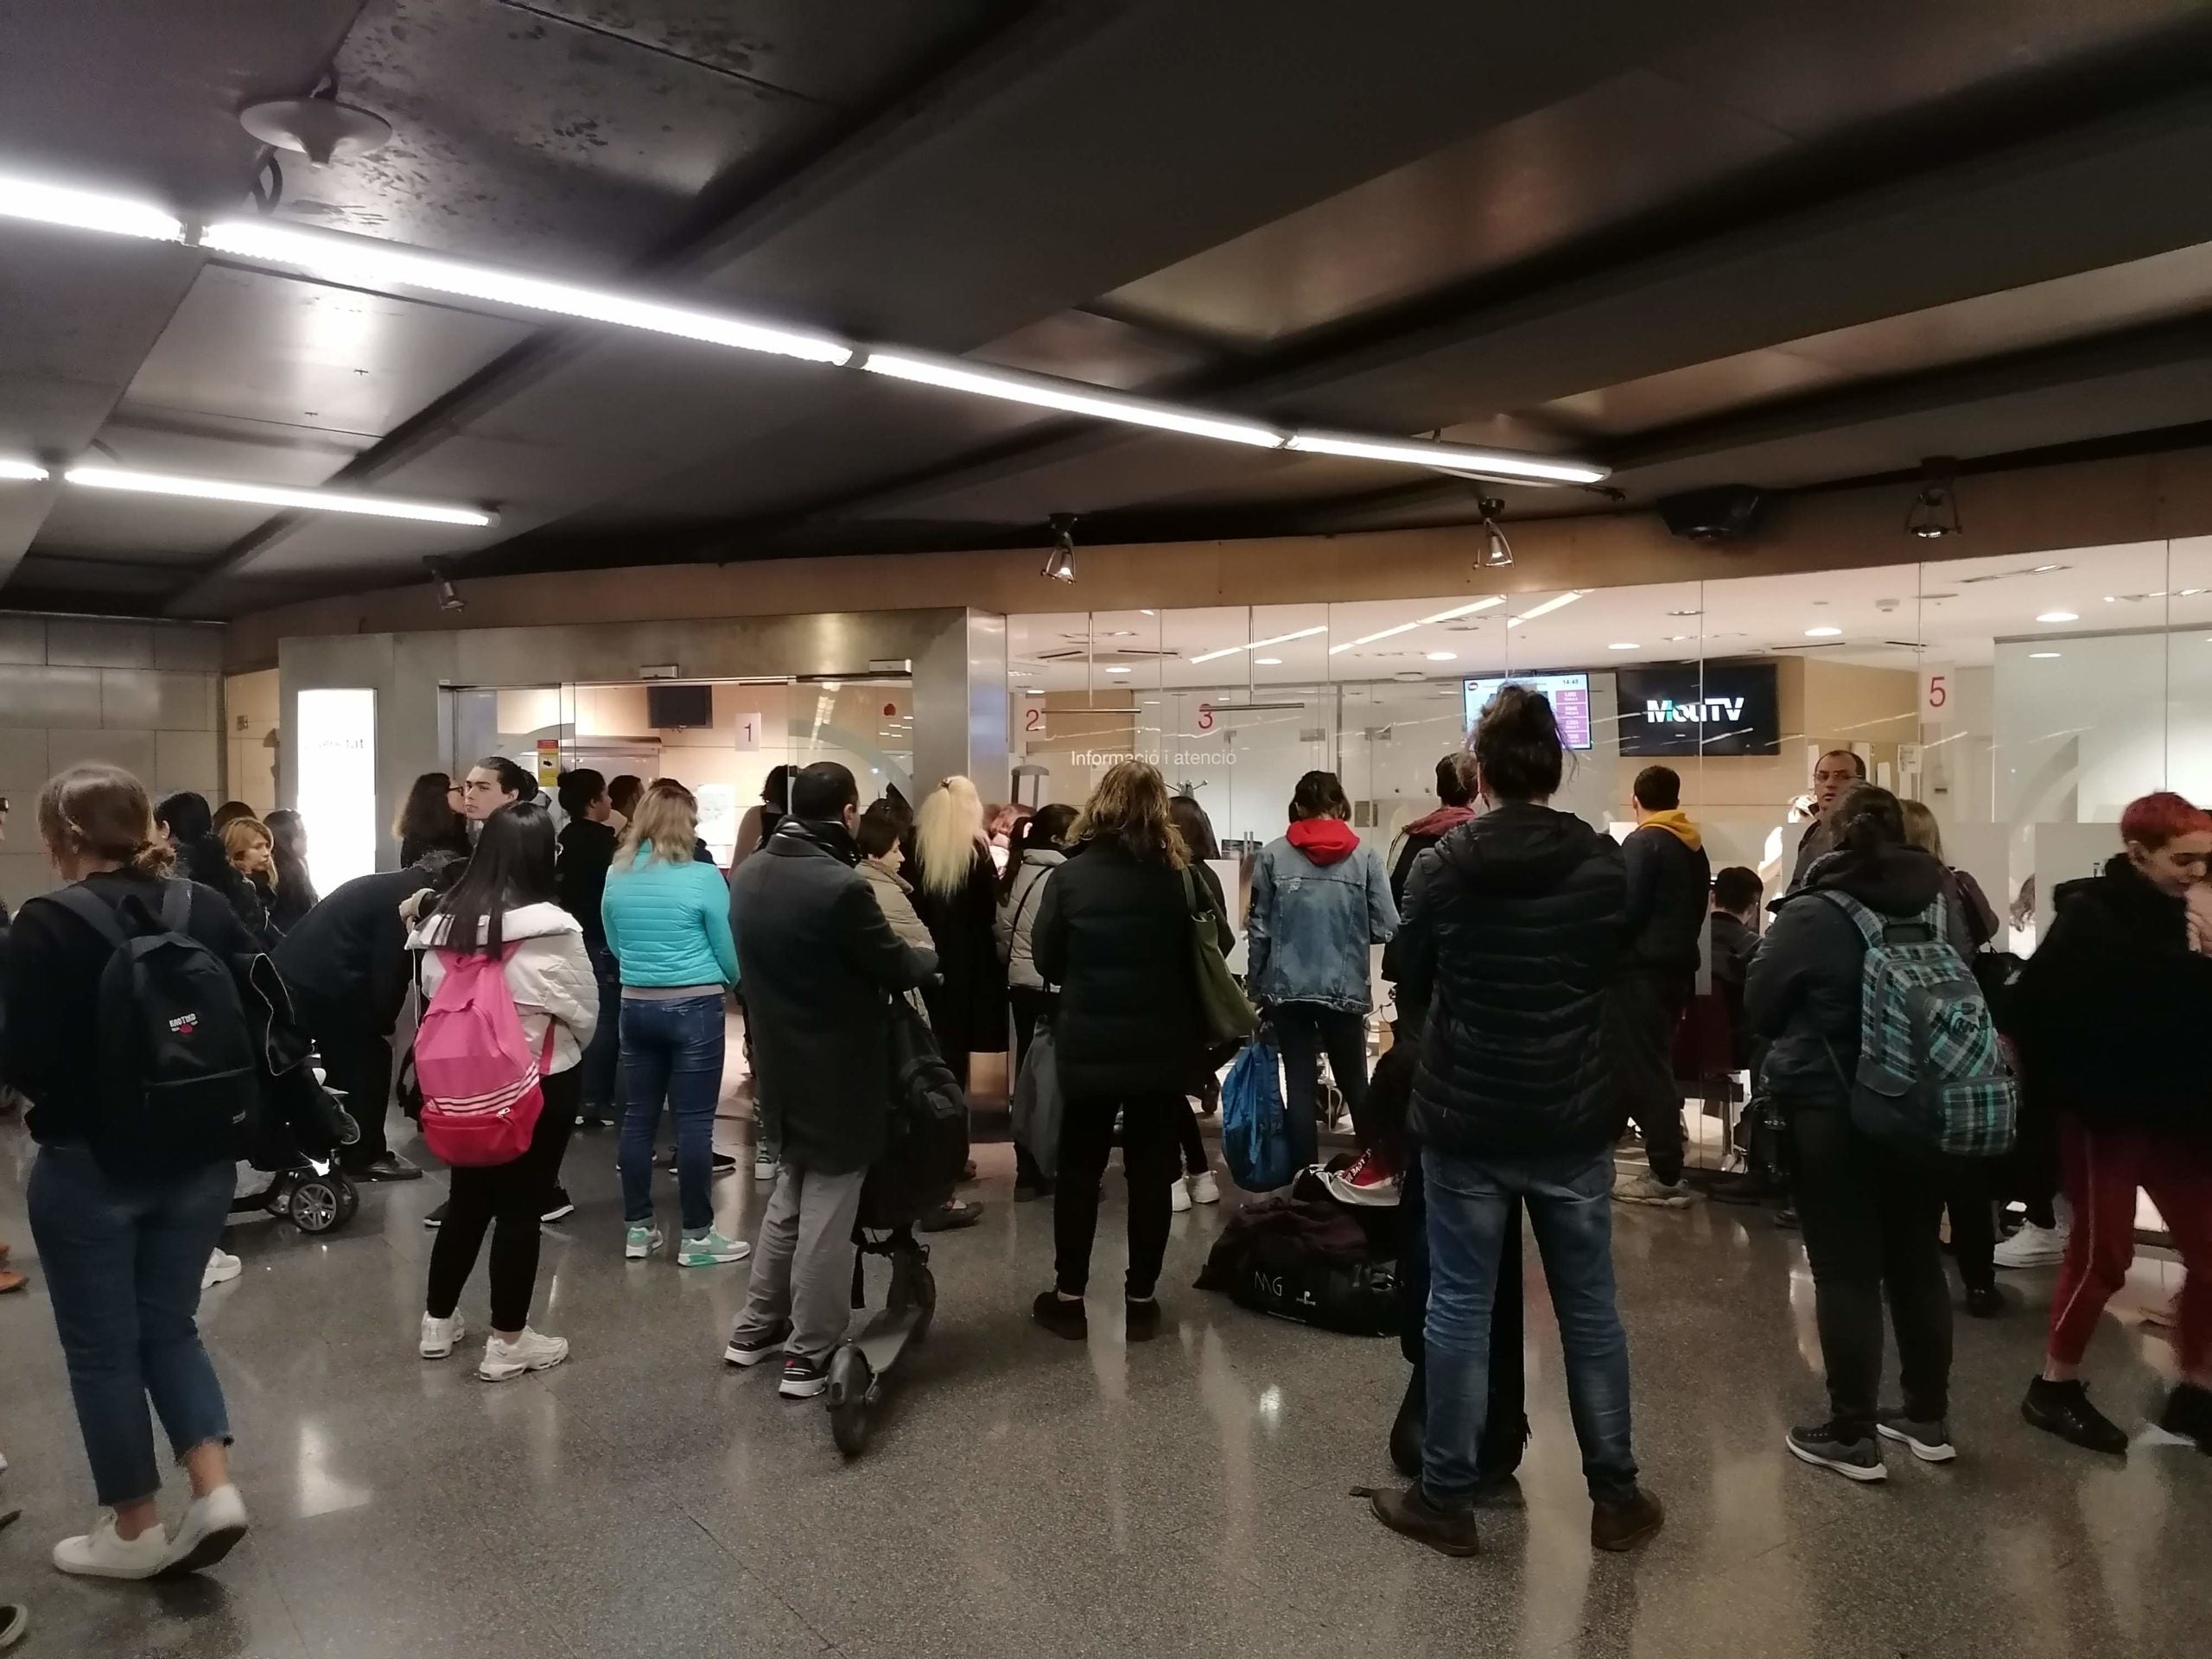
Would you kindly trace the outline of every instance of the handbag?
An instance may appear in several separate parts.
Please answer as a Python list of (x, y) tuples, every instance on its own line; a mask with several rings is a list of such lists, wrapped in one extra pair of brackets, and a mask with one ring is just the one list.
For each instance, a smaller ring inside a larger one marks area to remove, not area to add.
[(1014, 1140), (1027, 1150), (1039, 1170), (1048, 1180), (1055, 1176), (1064, 1109), (1051, 1019), (1039, 1019), (1014, 1090), (1010, 1128)]
[(1287, 1114), (1281, 1085), (1279, 1051), (1271, 1031), (1247, 1046), (1231, 1066), (1222, 1085), (1222, 1150), (1233, 1182), (1246, 1192), (1269, 1192), (1287, 1185), (1293, 1174)]
[(1198, 885), (1187, 865), (1180, 872), (1191, 926), (1198, 1009), (1202, 1031), (1210, 1042), (1227, 1042), (1249, 1038), (1257, 1029), (1259, 1018), (1229, 968), (1216, 934), (1214, 912), (1199, 897)]

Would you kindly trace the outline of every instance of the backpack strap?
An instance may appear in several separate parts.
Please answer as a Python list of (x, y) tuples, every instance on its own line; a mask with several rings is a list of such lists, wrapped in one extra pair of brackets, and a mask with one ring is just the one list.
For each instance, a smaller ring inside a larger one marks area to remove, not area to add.
[(79, 882), (57, 890), (49, 896), (95, 929), (111, 947), (119, 950), (128, 945), (130, 937), (123, 927), (115, 909)]
[(1847, 895), (1832, 889), (1815, 889), (1816, 894), (1832, 904), (1851, 920), (1870, 950), (1882, 947), (1887, 943), (1886, 930), (1882, 918), (1869, 908)]
[(165, 931), (175, 933), (188, 933), (191, 906), (191, 885), (184, 880), (168, 880), (164, 881), (160, 912), (160, 922)]

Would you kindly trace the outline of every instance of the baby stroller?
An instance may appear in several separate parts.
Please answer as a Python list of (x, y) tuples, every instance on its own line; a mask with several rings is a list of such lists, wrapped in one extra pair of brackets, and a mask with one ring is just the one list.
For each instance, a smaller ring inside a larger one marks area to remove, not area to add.
[(233, 1197), (230, 1212), (234, 1217), (267, 1213), (289, 1219), (303, 1233), (319, 1236), (346, 1224), (359, 1210), (359, 1190), (335, 1162), (336, 1149), (358, 1141), (360, 1131), (337, 1094), (324, 1086), (324, 1074), (291, 1007), (289, 995), (268, 957), (255, 957), (245, 976), (252, 994), (244, 999), (249, 1020), (256, 1027), (262, 1058), (258, 1108), (248, 1114), (240, 1151), (245, 1162), (272, 1178), (260, 1192)]
[(887, 1149), (868, 1173), (855, 1226), (852, 1306), (866, 1308), (865, 1278), (869, 1256), (885, 1257), (891, 1268), (885, 1305), (836, 1349), (830, 1362), (826, 1399), (835, 1444), (848, 1459), (866, 1449), (874, 1414), (884, 1402), (891, 1376), (904, 1354), (924, 1340), (936, 1306), (936, 1283), (928, 1264), (930, 1251), (913, 1234), (917, 1218), (950, 1193), (965, 1162), (968, 1105), (963, 1090), (936, 1047), (929, 1027), (903, 999), (894, 1001), (891, 1038), (893, 1097)]

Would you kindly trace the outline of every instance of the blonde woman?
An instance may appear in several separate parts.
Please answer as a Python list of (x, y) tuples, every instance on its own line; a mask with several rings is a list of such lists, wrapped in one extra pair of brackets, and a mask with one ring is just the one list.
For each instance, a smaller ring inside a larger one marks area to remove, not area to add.
[(738, 982), (739, 970), (729, 922), (728, 889), (715, 865), (697, 856), (697, 805), (690, 791), (671, 779), (656, 779), (636, 802), (607, 878), (601, 909), (607, 944), (618, 959), (620, 975), (620, 1043), (626, 1103), (619, 1155), (626, 1226), (625, 1258), (641, 1261), (658, 1249), (663, 1236), (654, 1224), (652, 1189), (653, 1143), (664, 1100), (675, 1118), (681, 1225), (678, 1266), (703, 1268), (742, 1261), (752, 1247), (721, 1235), (714, 1226), (712, 1129), (725, 1060), (724, 993)]
[[(931, 935), (939, 962), (940, 981), (924, 992), (938, 1047), (964, 1087), (969, 1084), (970, 1053), (1004, 1053), (1007, 1046), (1008, 1008), (1006, 970), (996, 949), (998, 870), (987, 835), (985, 808), (972, 780), (955, 774), (925, 797), (916, 818), (914, 858), (907, 877), (913, 887), (913, 906)], [(972, 1224), (981, 1217), (981, 1205), (952, 1198), (920, 1224), (927, 1232)]]
[(257, 819), (249, 817), (233, 817), (217, 831), (228, 861), (250, 889), (257, 908), (257, 929), (266, 935), (276, 894), (277, 880), (274, 860), (274, 838), (266, 826)]

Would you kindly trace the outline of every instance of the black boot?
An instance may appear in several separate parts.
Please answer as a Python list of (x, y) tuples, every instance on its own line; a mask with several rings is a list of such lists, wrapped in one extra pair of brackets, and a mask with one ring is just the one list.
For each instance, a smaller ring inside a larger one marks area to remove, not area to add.
[(2212, 1454), (2212, 1390), (2186, 1382), (2177, 1385), (2169, 1395), (2159, 1419), (2159, 1427), (2193, 1440), (2201, 1451)]
[(1395, 1466), (1408, 1479), (1418, 1479), (1422, 1465), (1422, 1441), (1425, 1421), (1425, 1370), (1418, 1366), (1414, 1368), (1389, 1434), (1389, 1453)]
[(2078, 1378), (2057, 1382), (2037, 1376), (2031, 1383), (2021, 1408), (2024, 1421), (2086, 1449), (2124, 1457), (2130, 1444), (2126, 1434), (2088, 1401), (2085, 1386)]

